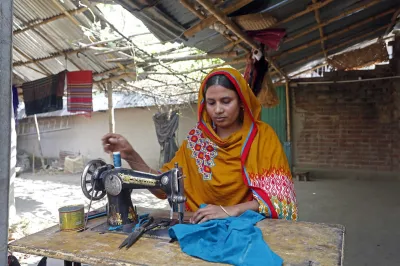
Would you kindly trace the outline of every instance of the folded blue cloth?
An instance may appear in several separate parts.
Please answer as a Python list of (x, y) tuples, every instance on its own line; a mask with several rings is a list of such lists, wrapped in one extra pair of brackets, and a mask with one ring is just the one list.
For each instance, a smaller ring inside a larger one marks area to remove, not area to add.
[(222, 219), (211, 220), (201, 224), (177, 224), (169, 229), (169, 234), (171, 238), (179, 241), (182, 251), (189, 255), (197, 257), (210, 262), (225, 263), (233, 265), (250, 266), (256, 265), (271, 266), (282, 266), (283, 260), (269, 248), (263, 239), (262, 232), (255, 224), (266, 217), (256, 212), (248, 210), (239, 217), (230, 217)]

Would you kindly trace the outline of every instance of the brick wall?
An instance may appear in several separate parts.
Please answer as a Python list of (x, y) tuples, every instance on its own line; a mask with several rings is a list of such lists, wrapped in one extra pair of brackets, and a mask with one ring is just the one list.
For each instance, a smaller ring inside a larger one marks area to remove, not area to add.
[[(382, 80), (369, 82), (317, 85), (302, 85), (292, 88), (292, 104), (295, 118), (301, 115), (301, 121), (294, 121), (298, 128), (297, 132), (294, 137), (295, 163), (297, 167), (353, 169), (387, 171), (399, 171), (400, 133), (398, 120), (395, 115), (395, 110), (400, 102), (400, 88), (398, 91), (391, 80)], [(330, 77), (319, 80), (335, 80), (354, 79), (363, 74), (363, 78), (373, 77), (381, 74), (373, 71), (351, 71), (354, 73), (346, 72), (333, 72)], [(305, 81), (318, 81), (318, 79), (309, 79)]]

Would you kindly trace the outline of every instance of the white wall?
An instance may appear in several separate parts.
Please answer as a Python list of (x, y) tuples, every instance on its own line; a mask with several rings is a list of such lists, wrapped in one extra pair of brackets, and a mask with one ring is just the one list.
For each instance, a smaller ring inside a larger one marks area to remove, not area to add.
[[(70, 129), (48, 132), (41, 134), (41, 140), (43, 156), (57, 158), (61, 150), (66, 151), (79, 152), (89, 159), (102, 158), (106, 160), (111, 158), (103, 152), (101, 142), (102, 136), (108, 132), (108, 112), (95, 112), (90, 119), (82, 116), (73, 116), (69, 118), (69, 125)], [(152, 119), (153, 114), (157, 112), (156, 108), (152, 107), (150, 108), (135, 108), (119, 109), (115, 110), (115, 123), (116, 133), (120, 134), (126, 137), (147, 163), (152, 167), (157, 168), (158, 164), (160, 148), (155, 131), (154, 123)], [(178, 139), (180, 144), (192, 126), (196, 124), (196, 104), (181, 110), (181, 116), (179, 122)], [(30, 154), (33, 153), (38, 157), (37, 138), (36, 134), (18, 135), (18, 150), (24, 150)]]

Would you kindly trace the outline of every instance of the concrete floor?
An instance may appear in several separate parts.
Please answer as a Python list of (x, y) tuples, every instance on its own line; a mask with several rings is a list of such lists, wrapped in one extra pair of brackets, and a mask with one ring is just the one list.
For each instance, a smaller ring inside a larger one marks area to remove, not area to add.
[[(296, 182), (295, 186), (299, 205), (299, 219), (303, 221), (343, 224), (346, 228), (345, 245), (345, 265), (359, 266), (374, 265), (390, 266), (400, 265), (399, 241), (400, 237), (400, 197), (398, 193), (400, 189), (400, 181), (368, 181), (340, 179), (342, 180), (319, 180), (308, 182)], [(57, 223), (57, 207), (74, 202), (83, 202), (88, 203), (81, 192), (79, 184), (79, 176), (67, 175), (23, 175), (17, 179), (15, 188), (17, 213), (20, 217), (30, 220), (27, 232), (32, 233)], [(166, 207), (165, 202), (156, 199), (146, 191), (140, 191), (134, 198), (135, 203), (142, 207), (155, 206), (162, 209)], [(32, 257), (24, 260), (22, 265), (35, 266), (40, 258)], [(49, 259), (48, 266), (62, 266), (62, 262)], [(50, 198), (43, 199), (42, 194), (45, 190)]]
[(400, 251), (399, 247), (400, 233), (400, 198), (399, 194), (400, 188), (400, 181), (374, 181), (344, 180), (320, 180), (309, 182), (297, 182), (295, 186), (296, 188), (299, 205), (299, 216), (300, 220), (313, 222), (342, 224), (346, 227), (344, 263), (347, 266), (396, 266), (400, 265)]

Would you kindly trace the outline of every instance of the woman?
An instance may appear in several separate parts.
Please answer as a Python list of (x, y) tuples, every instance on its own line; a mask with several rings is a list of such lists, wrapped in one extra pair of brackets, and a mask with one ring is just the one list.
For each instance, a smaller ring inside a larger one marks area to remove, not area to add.
[[(202, 83), (198, 97), (198, 123), (189, 133), (170, 163), (165, 164), (160, 171), (165, 172), (172, 168), (176, 162), (183, 168), (183, 173), (186, 177), (184, 185), (187, 198), (186, 206), (187, 210), (195, 212), (191, 220), (192, 223), (201, 223), (211, 219), (224, 218), (228, 216), (238, 216), (247, 210), (257, 211), (271, 218), (297, 220), (297, 206), (294, 188), (287, 160), (279, 140), (271, 127), (260, 120), (261, 108), (259, 101), (253, 93), (246, 81), (238, 71), (230, 68), (216, 69), (209, 73)], [(159, 172), (149, 168), (140, 156), (122, 136), (115, 134), (108, 134), (102, 139), (105, 152), (121, 151), (121, 157), (127, 161), (134, 170), (155, 173)], [(161, 198), (166, 197), (159, 190), (151, 192)], [(203, 208), (198, 208), (204, 203), (208, 205)]]

